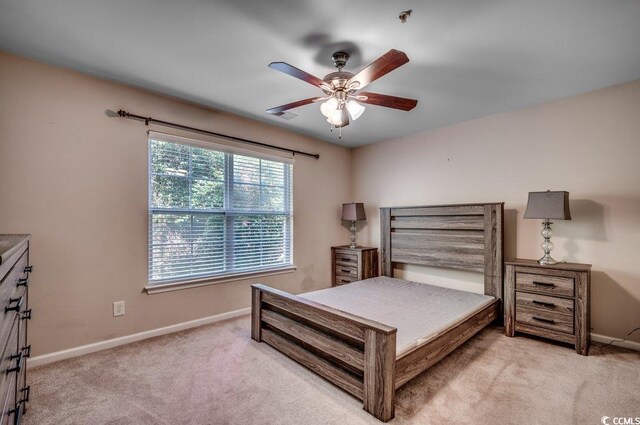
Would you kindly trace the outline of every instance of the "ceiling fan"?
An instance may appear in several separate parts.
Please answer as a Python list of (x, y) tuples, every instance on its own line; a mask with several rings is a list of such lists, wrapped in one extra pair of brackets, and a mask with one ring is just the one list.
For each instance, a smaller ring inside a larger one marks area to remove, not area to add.
[(341, 128), (349, 124), (349, 118), (355, 120), (361, 116), (365, 108), (361, 103), (409, 111), (417, 105), (417, 100), (369, 92), (360, 91), (366, 86), (381, 77), (407, 63), (409, 59), (405, 53), (398, 50), (392, 49), (355, 74), (342, 70), (349, 58), (349, 54), (342, 51), (333, 54), (332, 59), (338, 71), (330, 73), (321, 79), (284, 62), (271, 62), (269, 67), (304, 81), (318, 87), (324, 92), (324, 96), (305, 99), (268, 109), (267, 113), (275, 115), (282, 115), (285, 111), (305, 105), (317, 102), (322, 102), (320, 110), (332, 127)]

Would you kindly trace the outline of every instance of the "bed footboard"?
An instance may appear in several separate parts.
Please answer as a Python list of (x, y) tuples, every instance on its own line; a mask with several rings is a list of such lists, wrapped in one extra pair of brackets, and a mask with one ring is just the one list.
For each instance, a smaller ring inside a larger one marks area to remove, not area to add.
[(319, 304), (291, 294), (260, 284), (253, 284), (252, 289), (252, 338), (259, 342), (263, 341), (363, 401), (364, 409), (380, 420), (386, 422), (392, 419), (395, 413), (396, 329), (386, 325)]

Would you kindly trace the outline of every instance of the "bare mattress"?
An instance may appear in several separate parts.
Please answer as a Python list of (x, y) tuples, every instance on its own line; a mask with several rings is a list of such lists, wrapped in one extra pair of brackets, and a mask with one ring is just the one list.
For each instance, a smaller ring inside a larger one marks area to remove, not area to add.
[(483, 308), (496, 298), (491, 296), (387, 277), (377, 277), (332, 288), (301, 294), (300, 297), (343, 311), (397, 328), (396, 343), (396, 356), (400, 356), (427, 342), (445, 330), (463, 321)]

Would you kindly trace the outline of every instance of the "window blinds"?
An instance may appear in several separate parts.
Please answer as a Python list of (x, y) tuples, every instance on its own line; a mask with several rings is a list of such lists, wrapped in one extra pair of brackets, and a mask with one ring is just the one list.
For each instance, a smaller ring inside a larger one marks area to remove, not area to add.
[(175, 137), (165, 137), (158, 133), (149, 133), (149, 283), (154, 284), (292, 266), (292, 162), (287, 159), (258, 154), (251, 155), (239, 150), (217, 145), (192, 144)]

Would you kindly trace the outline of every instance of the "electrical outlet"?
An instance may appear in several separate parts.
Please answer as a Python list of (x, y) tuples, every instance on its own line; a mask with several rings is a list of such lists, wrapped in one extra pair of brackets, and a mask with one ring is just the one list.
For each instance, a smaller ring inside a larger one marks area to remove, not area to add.
[(118, 302), (113, 302), (113, 316), (116, 317), (120, 316), (125, 315), (125, 301), (116, 301)]

